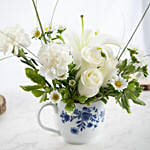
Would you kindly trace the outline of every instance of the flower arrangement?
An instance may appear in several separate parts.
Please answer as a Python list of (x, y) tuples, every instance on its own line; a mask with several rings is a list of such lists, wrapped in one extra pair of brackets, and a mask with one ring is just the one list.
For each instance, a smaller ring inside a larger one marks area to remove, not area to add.
[[(7, 28), (0, 32), (0, 50), (5, 54), (9, 54), (10, 52), (15, 56), (19, 58), (21, 62), (29, 66), (25, 70), (26, 75), (30, 80), (34, 82), (34, 85), (22, 86), (21, 87), (24, 91), (31, 92), (35, 97), (39, 97), (41, 102), (49, 101), (57, 105), (61, 101), (66, 104), (65, 109), (67, 113), (73, 113), (77, 103), (90, 105), (91, 102), (101, 101), (106, 104), (110, 97), (114, 97), (117, 103), (130, 114), (130, 103), (128, 102), (132, 101), (137, 104), (146, 105), (139, 97), (143, 89), (140, 85), (138, 80), (140, 76), (148, 77), (147, 65), (143, 64), (139, 55), (139, 50), (128, 46), (135, 33), (143, 19), (149, 7), (148, 7), (126, 46), (122, 48), (121, 42), (106, 35), (102, 35), (95, 31), (90, 30), (84, 31), (84, 21), (83, 16), (81, 16), (82, 28), (82, 34), (81, 38), (75, 34), (65, 34), (67, 28), (63, 26), (54, 26), (51, 24), (43, 28), (34, 0), (32, 0), (39, 23), (39, 27), (34, 30), (32, 39), (39, 40), (41, 41), (41, 46), (37, 56), (27, 47), (32, 43), (29, 37), (21, 27), (17, 25), (14, 27)], [(113, 56), (114, 46), (118, 47), (119, 51), (117, 56)], [(121, 58), (125, 51), (128, 53), (128, 57)], [(5, 58), (12, 57), (9, 56)]]

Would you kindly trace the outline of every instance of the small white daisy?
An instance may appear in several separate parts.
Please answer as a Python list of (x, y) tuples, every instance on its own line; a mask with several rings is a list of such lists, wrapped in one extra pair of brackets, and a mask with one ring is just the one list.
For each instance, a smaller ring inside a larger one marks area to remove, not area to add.
[(45, 28), (44, 28), (46, 32), (52, 31), (55, 30), (51, 27), (53, 26), (47, 25), (46, 24)]
[(63, 31), (67, 28), (65, 26), (61, 25), (57, 25), (57, 27), (56, 25), (57, 31)]
[(50, 94), (50, 98), (51, 102), (55, 104), (59, 102), (62, 98), (61, 94), (56, 90), (53, 90)]
[(112, 84), (114, 88), (120, 92), (121, 91), (126, 88), (127, 88), (128, 84), (128, 82), (126, 82), (126, 80), (119, 76), (115, 76), (117, 77), (114, 79), (112, 79)]
[(99, 35), (99, 30), (98, 29), (94, 31), (94, 35), (97, 36)]
[(76, 81), (72, 79), (73, 80), (69, 80), (69, 84), (72, 88), (76, 83)]
[(33, 36), (38, 39), (41, 35), (41, 33), (39, 29), (37, 28), (35, 28), (33, 32)]

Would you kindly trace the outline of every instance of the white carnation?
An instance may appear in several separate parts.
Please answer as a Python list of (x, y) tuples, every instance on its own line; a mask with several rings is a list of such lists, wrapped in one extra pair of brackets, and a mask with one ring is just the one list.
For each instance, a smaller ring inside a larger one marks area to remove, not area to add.
[(44, 45), (41, 47), (38, 55), (39, 59), (39, 61), (42, 65), (42, 67), (40, 69), (41, 74), (48, 76), (51, 79), (58, 79), (65, 74), (67, 74), (68, 70), (68, 66), (72, 61), (72, 56), (70, 54), (69, 48), (65, 45), (64, 44), (60, 44), (52, 43), (53, 44)]
[(9, 51), (11, 51), (14, 46), (19, 47), (21, 45), (25, 46), (23, 47), (28, 47), (30, 44), (31, 43), (29, 38), (28, 34), (25, 33), (23, 28), (22, 28), (18, 25), (17, 25), (13, 27), (9, 27), (5, 28), (2, 32), (4, 33), (0, 33), (0, 41), (1, 39), (0, 46), (0, 51), (1, 51), (5, 54)]

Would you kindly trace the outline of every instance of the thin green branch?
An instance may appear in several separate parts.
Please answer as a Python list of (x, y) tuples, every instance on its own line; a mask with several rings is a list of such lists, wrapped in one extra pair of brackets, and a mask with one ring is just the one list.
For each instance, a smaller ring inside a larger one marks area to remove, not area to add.
[(31, 54), (35, 57), (37, 58), (37, 56), (31, 51), (22, 44), (15, 40), (13, 39), (15, 38), (13, 38), (7, 34), (1, 31), (0, 32), (0, 33), (14, 41), (20, 46), (25, 49)]
[(121, 57), (127, 48), (130, 43), (136, 32), (143, 20), (145, 16), (149, 9), (150, 5), (150, 3), (149, 3), (145, 11), (144, 12), (144, 13), (141, 18), (134, 31), (131, 36), (129, 40), (122, 51), (118, 59), (119, 61)]
[(40, 28), (42, 33), (45, 44), (47, 44), (47, 40), (46, 40), (44, 31), (42, 25), (38, 12), (36, 5), (34, 1), (35, 0), (32, 0), (34, 8), (36, 13), (37, 19), (39, 23)]
[(8, 56), (6, 57), (0, 58), (0, 62), (1, 61), (14, 57), (13, 54), (12, 56)]
[(59, 0), (57, 0), (53, 10), (51, 19), (50, 24), (51, 28), (52, 26), (53, 20), (56, 10)]
[(83, 15), (81, 15), (82, 28), (82, 47), (84, 47), (84, 22)]

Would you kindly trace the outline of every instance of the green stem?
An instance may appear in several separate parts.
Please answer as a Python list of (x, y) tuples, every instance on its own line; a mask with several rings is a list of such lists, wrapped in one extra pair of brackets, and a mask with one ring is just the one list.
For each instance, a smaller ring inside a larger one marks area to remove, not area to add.
[(52, 26), (53, 19), (56, 11), (56, 10), (59, 0), (57, 0), (53, 10), (51, 19), (50, 24), (51, 28)]
[(46, 40), (44, 31), (42, 25), (38, 12), (36, 5), (34, 1), (35, 0), (32, 0), (33, 4), (36, 14), (38, 20), (41, 30), (44, 40), (45, 44), (47, 44), (47, 41)]
[(149, 9), (150, 5), (150, 3), (149, 3), (145, 11), (144, 12), (144, 13), (141, 18), (134, 31), (131, 36), (129, 40), (122, 51), (118, 59), (119, 61), (121, 57), (130, 43), (136, 32), (143, 20), (145, 16)]
[(0, 57), (0, 61), (2, 61), (13, 57), (15, 56), (9, 56), (1, 58)]
[(81, 15), (82, 28), (82, 47), (84, 47), (84, 24), (83, 15)]
[(31, 54), (35, 57), (37, 58), (37, 56), (31, 51), (22, 44), (15, 40), (13, 39), (15, 38), (13, 38), (7, 34), (1, 31), (0, 32), (0, 33), (14, 41), (20, 46), (25, 49)]
[(65, 42), (62, 36), (60, 34), (60, 39), (63, 43), (64, 45), (65, 43)]
[(51, 88), (51, 86), (49, 82), (45, 79), (45, 81), (50, 88)]

